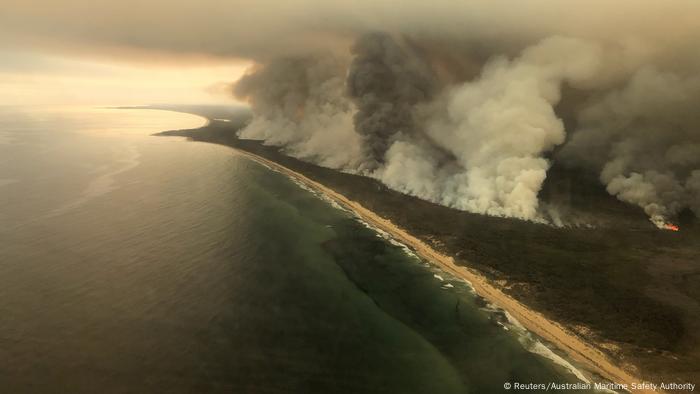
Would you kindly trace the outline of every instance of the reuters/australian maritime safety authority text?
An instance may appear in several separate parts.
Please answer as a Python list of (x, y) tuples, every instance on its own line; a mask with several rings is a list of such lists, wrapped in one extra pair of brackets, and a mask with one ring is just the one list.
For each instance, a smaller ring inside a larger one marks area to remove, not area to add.
[(598, 382), (594, 383), (580, 382), (570, 383), (566, 382), (562, 383), (558, 382), (537, 383), (529, 382), (506, 382), (502, 385), (505, 390), (522, 391), (561, 391), (565, 390), (580, 391), (587, 391), (591, 390), (600, 391), (626, 391), (630, 392), (641, 391), (661, 391), (670, 392), (674, 391), (685, 392), (694, 392), (696, 385), (688, 382), (680, 383), (673, 382), (671, 383), (660, 382), (662, 383), (640, 382), (626, 384), (607, 382)]

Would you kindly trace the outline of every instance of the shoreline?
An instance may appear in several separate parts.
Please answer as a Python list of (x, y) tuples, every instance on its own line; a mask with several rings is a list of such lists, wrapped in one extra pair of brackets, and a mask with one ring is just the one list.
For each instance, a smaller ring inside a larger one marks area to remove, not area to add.
[[(643, 381), (614, 364), (606, 355), (559, 324), (546, 318), (540, 313), (527, 307), (523, 304), (500, 290), (481, 274), (472, 269), (455, 264), (453, 258), (437, 251), (405, 230), (361, 205), (330, 188), (299, 173), (273, 161), (244, 150), (229, 146), (230, 148), (252, 160), (299, 182), (315, 190), (348, 209), (367, 223), (389, 234), (398, 241), (413, 249), (417, 255), (453, 275), (469, 282), (477, 294), (508, 313), (525, 327), (529, 331), (549, 342), (587, 370), (599, 375), (612, 383), (625, 384), (630, 387)], [(663, 392), (648, 389), (630, 391), (637, 393), (656, 393)]]

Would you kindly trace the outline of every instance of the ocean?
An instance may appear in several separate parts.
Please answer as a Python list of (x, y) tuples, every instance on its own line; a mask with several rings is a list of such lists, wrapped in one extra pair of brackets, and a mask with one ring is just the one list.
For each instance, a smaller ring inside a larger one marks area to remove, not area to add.
[(500, 393), (508, 383), (578, 382), (575, 369), (501, 312), (475, 295), (468, 284), (425, 263), (401, 245), (315, 193), (225, 147), (151, 135), (163, 130), (199, 127), (206, 121), (196, 116), (165, 111), (70, 107), (0, 107), (0, 391), (16, 393), (149, 393)]

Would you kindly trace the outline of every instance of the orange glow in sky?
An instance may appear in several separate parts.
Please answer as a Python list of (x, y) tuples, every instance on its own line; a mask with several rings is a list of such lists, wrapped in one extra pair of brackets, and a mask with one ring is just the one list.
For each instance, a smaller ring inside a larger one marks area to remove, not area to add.
[(236, 104), (227, 86), (241, 76), (249, 64), (239, 61), (204, 62), (179, 64), (175, 61), (150, 63), (142, 62), (123, 62), (76, 57), (57, 56), (48, 54), (0, 50), (0, 105), (42, 105), (69, 104), (92, 105), (136, 105), (160, 103), (177, 104)]

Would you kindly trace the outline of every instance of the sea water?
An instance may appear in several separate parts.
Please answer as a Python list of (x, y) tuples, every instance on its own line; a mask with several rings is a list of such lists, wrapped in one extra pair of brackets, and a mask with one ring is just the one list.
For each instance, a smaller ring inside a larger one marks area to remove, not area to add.
[(0, 392), (121, 393), (125, 392), (326, 393), (499, 393), (509, 383), (578, 382), (568, 362), (543, 350), (542, 344), (474, 294), (468, 284), (421, 261), (410, 250), (289, 179), (225, 147), (185, 141), (181, 138), (151, 136), (157, 131), (198, 127), (205, 121), (195, 116), (161, 111), (82, 108), (0, 107)]

